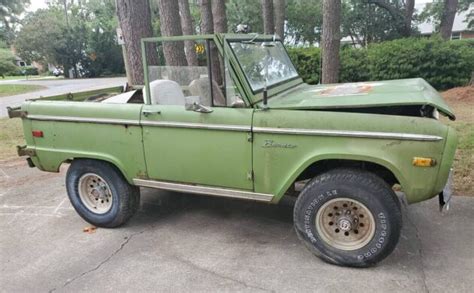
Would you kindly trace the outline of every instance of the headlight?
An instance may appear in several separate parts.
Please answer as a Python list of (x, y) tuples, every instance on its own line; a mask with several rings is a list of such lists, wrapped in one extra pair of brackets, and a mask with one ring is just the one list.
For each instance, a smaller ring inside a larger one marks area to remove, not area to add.
[(434, 119), (439, 120), (439, 112), (435, 107), (432, 112), (432, 116)]

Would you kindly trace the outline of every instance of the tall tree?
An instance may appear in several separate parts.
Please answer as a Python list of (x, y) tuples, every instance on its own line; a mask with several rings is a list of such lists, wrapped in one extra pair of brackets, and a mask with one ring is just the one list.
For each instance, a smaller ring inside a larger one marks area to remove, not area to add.
[(273, 4), (273, 0), (261, 0), (262, 12), (263, 16), (264, 30), (264, 34), (274, 34), (275, 32), (274, 19)]
[(25, 8), (30, 2), (30, 0), (0, 0), (0, 39), (9, 43), (13, 41), (15, 31), (13, 26), (19, 22), (19, 16), (24, 12)]
[(340, 44), (341, 7), (341, 0), (323, 0), (323, 16), (322, 39), (322, 84), (331, 83), (337, 83), (338, 81), (340, 62), (339, 54)]
[[(128, 63), (131, 74), (130, 73), (132, 85), (144, 85), (144, 75), (141, 50), (141, 38), (151, 37), (153, 33), (151, 22), (151, 14), (148, 0), (117, 0), (117, 14), (122, 32), (126, 50)], [(153, 49), (155, 47), (150, 45), (147, 49), (147, 58), (150, 64), (157, 64), (157, 57)]]
[(225, 0), (212, 0), (212, 11), (214, 27), (214, 32), (217, 33), (226, 33), (228, 30), (226, 12), (226, 7)]
[(409, 31), (406, 32), (409, 34), (411, 34), (411, 29), (413, 17), (415, 2), (415, 0), (406, 0), (405, 3), (405, 29)]
[(322, 24), (322, 6), (321, 4), (322, 0), (288, 0), (287, 12), (286, 20), (287, 18), (286, 28), (287, 42), (294, 44), (312, 44), (316, 41), (320, 41), (320, 35)]
[[(201, 22), (201, 34), (214, 34), (214, 23), (212, 11), (211, 0), (200, 0)], [(221, 85), (223, 81), (221, 74), (219, 58), (218, 59), (219, 54), (217, 48), (215, 44), (211, 44), (210, 48), (211, 56), (211, 60), (208, 60), (208, 62), (211, 62), (211, 68), (213, 79), (216, 82)]]
[(452, 29), (454, 21), (458, 6), (458, 0), (445, 0), (444, 5), (444, 9), (441, 18), (440, 27), (440, 31), (441, 37), (445, 40), (449, 40), (451, 37)]
[[(194, 35), (194, 29), (193, 20), (190, 11), (189, 0), (179, 0), (179, 9), (181, 20), (182, 31), (184, 35)], [(196, 42), (187, 40), (189, 41), (185, 41), (185, 53), (188, 65), (191, 66), (198, 66), (198, 59), (194, 47)]]
[(214, 32), (214, 24), (213, 17), (212, 13), (211, 0), (201, 0), (199, 1), (201, 16), (201, 23), (200, 27), (202, 35), (203, 34), (213, 34)]
[(405, 9), (404, 11), (399, 8), (400, 4), (398, 0), (393, 3), (391, 1), (381, 0), (368, 0), (368, 3), (371, 3), (387, 11), (392, 17), (392, 21), (397, 23), (401, 23), (403, 25), (396, 25), (399, 29), (401, 35), (407, 37), (411, 35), (411, 24), (413, 16), (414, 8), (414, 0), (408, 0), (404, 3)]
[(260, 1), (250, 0), (226, 0), (226, 8), (229, 30), (230, 31), (235, 31), (237, 26), (240, 24), (244, 24), (249, 25), (252, 32), (263, 32), (263, 25), (261, 9), (261, 5)]
[[(182, 35), (182, 31), (179, 12), (179, 5), (177, 1), (173, 0), (159, 0), (158, 5), (159, 3), (160, 26), (161, 34), (163, 36), (177, 36)], [(177, 42), (163, 42), (163, 53), (166, 61), (166, 65), (171, 66), (186, 66), (187, 64), (186, 57), (184, 51), (184, 43), (179, 41)]]
[(275, 32), (283, 41), (284, 37), (285, 15), (286, 13), (286, 0), (275, 0), (274, 3), (274, 10), (275, 27)]

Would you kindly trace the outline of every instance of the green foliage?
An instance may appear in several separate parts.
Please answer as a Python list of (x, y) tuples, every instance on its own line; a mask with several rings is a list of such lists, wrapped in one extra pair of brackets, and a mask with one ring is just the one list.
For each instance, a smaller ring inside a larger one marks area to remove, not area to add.
[(445, 89), (461, 85), (465, 85), (469, 80), (474, 66), (474, 41), (457, 41), (445, 42), (438, 38), (424, 39), (418, 39), (411, 38), (407, 39), (401, 39), (385, 43), (371, 45), (368, 51), (368, 59), (370, 78), (374, 80), (381, 79), (393, 79), (417, 77), (421, 77), (425, 79), (437, 89)]
[(340, 57), (341, 64), (340, 71), (340, 79), (343, 81), (349, 81), (353, 82), (366, 81), (371, 78), (368, 69), (368, 51), (364, 49), (357, 49), (346, 47), (341, 50)]
[[(369, 43), (391, 40), (406, 36), (405, 19), (405, 5), (403, 0), (395, 0), (385, 1), (392, 8), (392, 14), (388, 10), (374, 4), (367, 0), (343, 0), (342, 5), (342, 36), (351, 36), (357, 44), (362, 45)], [(415, 30), (412, 26), (411, 33)]]
[(15, 59), (13, 55), (9, 49), (0, 48), (0, 77), (4, 77), (4, 76), (9, 74), (14, 71), (17, 67), (14, 63)]
[(251, 32), (255, 32), (259, 33), (263, 32), (263, 24), (261, 8), (260, 1), (250, 0), (228, 0), (226, 3), (226, 12), (228, 23), (228, 30), (231, 32), (235, 31), (236, 27), (240, 24), (245, 24), (250, 25)]
[[(474, 68), (474, 40), (464, 40), (445, 42), (438, 38), (407, 38), (370, 45), (367, 49), (363, 48), (345, 48), (340, 51), (341, 63), (340, 82), (352, 82), (374, 80), (383, 80), (422, 77), (439, 90), (467, 84)], [(320, 51), (316, 48), (290, 49), (290, 55), (304, 81), (311, 84), (318, 83), (320, 72)]]
[(32, 66), (26, 66), (22, 67), (16, 67), (15, 71), (10, 74), (13, 75), (20, 76), (24, 75), (28, 75), (29, 76), (34, 75), (38, 75), (39, 73), (37, 68)]
[(111, 0), (89, 0), (85, 5), (85, 9), (87, 13), (87, 25), (86, 56), (83, 66), (86, 75), (92, 77), (104, 75), (111, 75), (125, 72), (123, 57), (121, 47), (117, 44), (116, 37), (116, 29), (118, 26), (118, 22), (115, 17), (115, 1)]
[[(438, 30), (442, 16), (445, 10), (445, 0), (434, 0), (430, 3), (428, 3), (417, 17), (419, 21), (428, 21), (434, 23)], [(463, 21), (467, 22), (470, 29), (474, 28), (474, 10), (471, 8), (474, 4), (474, 0), (459, 0), (457, 8), (457, 12), (468, 11), (467, 18)]]
[(30, 3), (30, 0), (0, 0), (0, 40), (5, 41), (3, 42), (11, 43), (14, 37), (15, 33), (15, 26), (19, 21), (19, 17), (24, 10), (26, 5)]
[(299, 48), (289, 49), (288, 51), (290, 58), (296, 67), (298, 72), (305, 82), (310, 84), (314, 84), (318, 83), (320, 79), (321, 69), (320, 49), (315, 47), (310, 47), (308, 48)]
[(289, 42), (293, 44), (305, 43), (306, 42), (311, 44), (317, 41), (319, 41), (322, 24), (322, 0), (288, 0), (286, 17), (287, 19), (287, 34), (289, 37)]
[(115, 18), (115, 2), (111, 0), (90, 0), (81, 5), (69, 5), (67, 20), (64, 14), (64, 7), (58, 4), (52, 5), (47, 9), (42, 9), (30, 14), (24, 19), (22, 28), (18, 35), (15, 45), (21, 58), (29, 62), (36, 61), (44, 63), (51, 63), (57, 66), (64, 67), (65, 72), (72, 68), (78, 71), (83, 75), (91, 77), (102, 75), (123, 73), (124, 69), (121, 48), (116, 42), (116, 32), (117, 22)]

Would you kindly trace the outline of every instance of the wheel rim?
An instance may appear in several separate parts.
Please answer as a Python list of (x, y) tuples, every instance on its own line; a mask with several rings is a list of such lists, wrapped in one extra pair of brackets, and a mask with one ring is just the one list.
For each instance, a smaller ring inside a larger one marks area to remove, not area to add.
[(87, 209), (94, 213), (99, 214), (103, 214), (107, 212), (111, 209), (113, 200), (112, 194), (108, 184), (104, 179), (96, 174), (92, 173), (88, 173), (81, 176), (79, 180), (79, 195), (82, 202)]
[(326, 202), (318, 211), (316, 218), (316, 229), (322, 240), (331, 246), (343, 250), (356, 250), (362, 248), (371, 241), (375, 233), (375, 222), (374, 217), (367, 207), (363, 204), (356, 200), (347, 198), (337, 198)]

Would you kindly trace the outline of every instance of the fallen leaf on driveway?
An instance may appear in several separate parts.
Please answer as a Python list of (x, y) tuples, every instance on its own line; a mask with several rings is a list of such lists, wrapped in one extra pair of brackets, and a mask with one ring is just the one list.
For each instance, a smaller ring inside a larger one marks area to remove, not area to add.
[(84, 234), (85, 233), (91, 234), (96, 232), (97, 227), (93, 226), (87, 226), (89, 227), (84, 227), (83, 230)]

